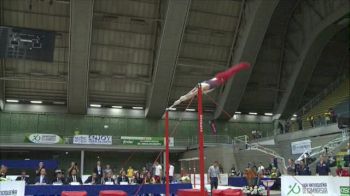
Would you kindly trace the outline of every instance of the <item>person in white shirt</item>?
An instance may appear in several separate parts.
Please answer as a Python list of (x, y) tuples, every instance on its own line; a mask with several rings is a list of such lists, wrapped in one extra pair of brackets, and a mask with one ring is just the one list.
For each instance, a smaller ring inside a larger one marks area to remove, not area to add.
[(257, 172), (259, 174), (263, 174), (264, 173), (264, 169), (265, 169), (263, 165), (262, 166), (262, 162), (260, 162), (259, 165)]
[(174, 174), (174, 168), (173, 164), (169, 164), (169, 182), (172, 183)]
[(161, 182), (162, 166), (156, 161), (154, 165), (155, 173), (155, 177), (154, 175), (155, 181), (155, 183), (159, 183)]

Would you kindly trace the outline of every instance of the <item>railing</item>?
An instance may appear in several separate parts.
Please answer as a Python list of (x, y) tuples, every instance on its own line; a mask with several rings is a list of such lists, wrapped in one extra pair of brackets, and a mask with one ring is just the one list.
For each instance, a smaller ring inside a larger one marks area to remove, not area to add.
[(303, 115), (305, 114), (309, 111), (315, 106), (319, 104), (324, 98), (332, 92), (340, 85), (343, 80), (347, 78), (347, 75), (345, 74), (335, 80), (334, 82), (329, 85), (320, 93), (303, 106), (300, 110), (296, 112), (299, 115)]
[[(18, 144), (25, 143), (25, 135), (29, 135), (34, 133), (24, 133), (18, 134), (14, 133), (16, 134), (4, 134), (0, 135), (0, 143), (5, 144), (9, 144), (14, 143)], [(205, 140), (205, 144), (232, 144), (232, 139), (230, 136), (224, 135), (206, 135), (204, 136)], [(198, 143), (198, 139), (197, 135), (192, 137), (175, 137), (174, 140), (174, 146), (181, 146), (188, 147), (199, 144)], [(122, 143), (121, 136), (112, 136), (112, 145), (123, 145)], [(63, 144), (73, 144), (73, 137), (75, 136), (62, 136), (63, 142)]]

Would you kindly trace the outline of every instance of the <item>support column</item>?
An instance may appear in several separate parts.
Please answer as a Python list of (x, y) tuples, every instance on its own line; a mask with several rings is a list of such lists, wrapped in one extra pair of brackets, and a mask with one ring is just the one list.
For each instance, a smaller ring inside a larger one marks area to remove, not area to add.
[(84, 166), (85, 152), (84, 150), (81, 150), (81, 156), (80, 165), (81, 177), (84, 173)]

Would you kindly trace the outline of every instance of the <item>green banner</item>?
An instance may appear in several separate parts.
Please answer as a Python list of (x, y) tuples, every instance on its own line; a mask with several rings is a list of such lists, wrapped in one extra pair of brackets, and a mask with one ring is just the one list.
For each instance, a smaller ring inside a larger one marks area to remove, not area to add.
[[(162, 137), (143, 137), (125, 136), (121, 136), (122, 145), (126, 145), (143, 146), (163, 146), (165, 145), (164, 138)], [(169, 138), (169, 146), (173, 146), (174, 144), (174, 140), (173, 138)]]
[(46, 134), (38, 133), (34, 133), (25, 136), (25, 142), (27, 142), (39, 144), (59, 144), (63, 143), (63, 139), (59, 136), (55, 134)]

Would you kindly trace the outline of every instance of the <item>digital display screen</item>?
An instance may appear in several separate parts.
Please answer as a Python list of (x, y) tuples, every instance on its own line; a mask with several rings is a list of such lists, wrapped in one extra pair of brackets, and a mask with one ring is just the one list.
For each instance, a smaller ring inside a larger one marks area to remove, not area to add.
[(53, 58), (55, 42), (55, 32), (42, 30), (14, 27), (0, 26), (0, 58), (7, 58), (26, 59), (52, 62)]

